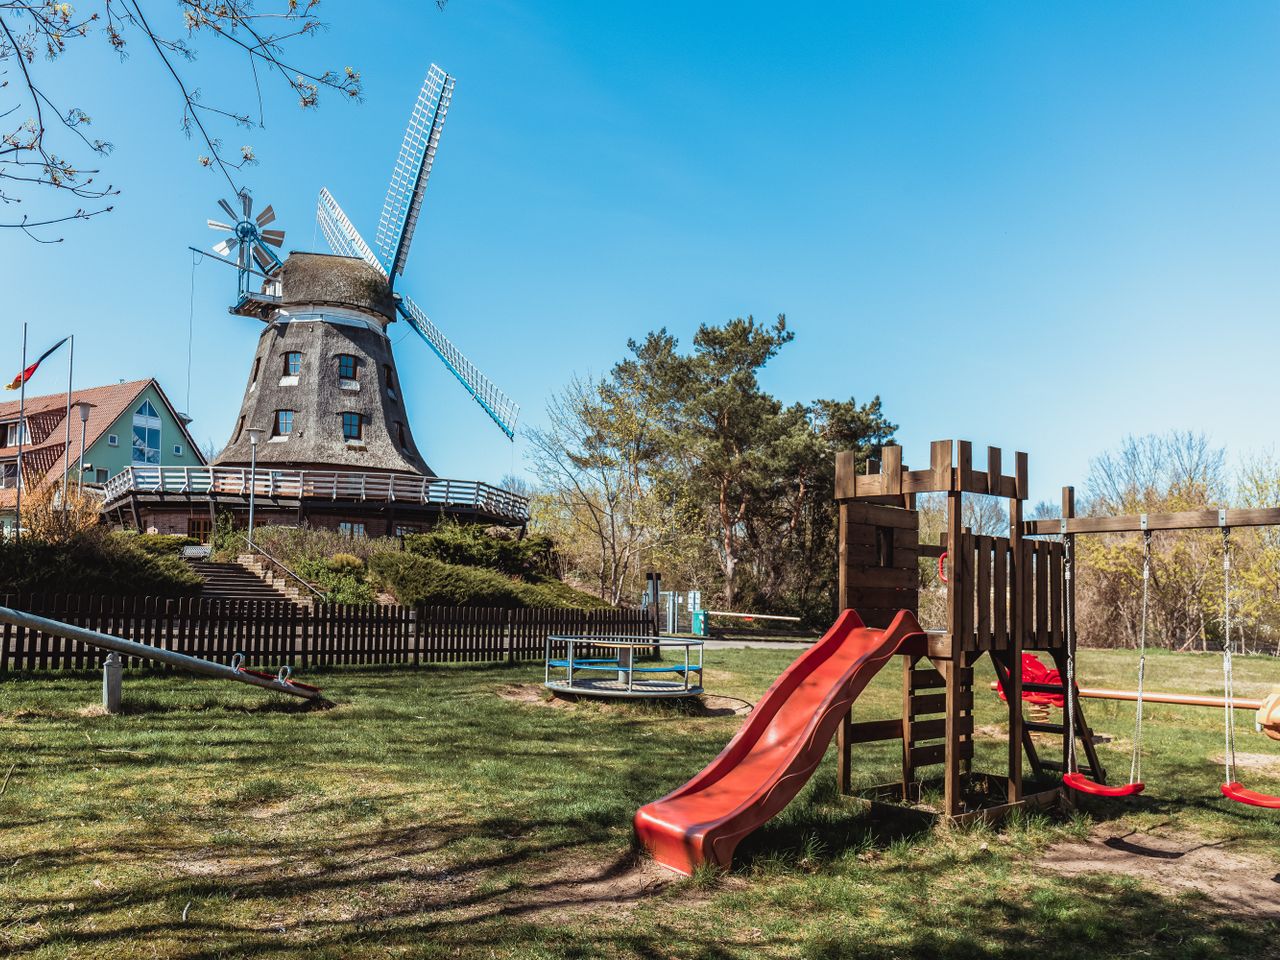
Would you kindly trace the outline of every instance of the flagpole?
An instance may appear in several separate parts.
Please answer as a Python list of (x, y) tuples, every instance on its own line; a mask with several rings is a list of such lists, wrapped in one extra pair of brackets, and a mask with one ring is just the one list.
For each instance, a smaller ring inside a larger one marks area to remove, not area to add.
[(68, 368), (68, 374), (66, 404), (64, 454), (64, 474), (61, 494), (64, 517), (68, 508), (69, 478), (69, 454), (71, 434), (70, 414), (72, 398), (72, 384), (74, 353), (74, 333), (70, 338)]
[(26, 429), (25, 420), (25, 375), (27, 356), (27, 338), (28, 326), (25, 320), (23, 326), (22, 367), (23, 374), (20, 386), (20, 404), (18, 428), (17, 478), (15, 509), (15, 536), (17, 540), (21, 541), (21, 506), (23, 483), (23, 454)]

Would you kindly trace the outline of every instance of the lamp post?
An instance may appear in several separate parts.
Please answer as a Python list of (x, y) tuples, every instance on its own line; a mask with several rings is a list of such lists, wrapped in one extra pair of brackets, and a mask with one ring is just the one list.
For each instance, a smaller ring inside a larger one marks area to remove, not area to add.
[(84, 460), (86, 442), (87, 424), (91, 410), (97, 405), (84, 401), (80, 401), (75, 404), (79, 412), (81, 424), (81, 441), (78, 461), (77, 488), (78, 492), (82, 492), (83, 486)]
[(250, 490), (249, 503), (248, 532), (247, 538), (251, 550), (253, 546), (253, 540), (256, 482), (256, 449), (260, 436), (264, 432), (259, 428), (249, 428), (248, 432), (251, 451)]

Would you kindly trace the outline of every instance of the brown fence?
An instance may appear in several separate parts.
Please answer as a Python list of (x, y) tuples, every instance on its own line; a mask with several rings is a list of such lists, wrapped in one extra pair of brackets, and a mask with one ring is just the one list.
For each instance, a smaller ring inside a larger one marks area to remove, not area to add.
[[(336, 665), (503, 661), (541, 659), (549, 635), (655, 636), (653, 616), (642, 610), (521, 609), (320, 604), (306, 607), (284, 602), (45, 595), (3, 598), (5, 606), (142, 643), (222, 663), (241, 652), (249, 663), (274, 667), (286, 663), (297, 669)], [(4, 623), (0, 627), (0, 672), (57, 669), (90, 669), (100, 665), (104, 652), (90, 645)], [(125, 658), (126, 667), (137, 665), (137, 658)]]

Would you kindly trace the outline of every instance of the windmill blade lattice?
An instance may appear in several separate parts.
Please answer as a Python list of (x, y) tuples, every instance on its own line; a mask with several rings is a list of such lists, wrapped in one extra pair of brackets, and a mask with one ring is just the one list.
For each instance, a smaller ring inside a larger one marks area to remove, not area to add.
[(419, 214), (426, 185), (431, 172), (441, 132), (454, 90), (456, 80), (436, 65), (432, 64), (414, 106), (393, 172), (376, 233), (375, 240), (381, 260), (385, 264), (393, 282), (395, 276), (402, 275)]
[[(520, 408), (487, 377), (444, 335), (411, 298), (401, 292), (397, 299), (397, 309), (509, 439), (513, 439)], [(386, 276), (386, 269), (327, 190), (322, 188), (317, 206), (317, 217), (320, 229), (331, 249), (339, 255), (361, 259)]]

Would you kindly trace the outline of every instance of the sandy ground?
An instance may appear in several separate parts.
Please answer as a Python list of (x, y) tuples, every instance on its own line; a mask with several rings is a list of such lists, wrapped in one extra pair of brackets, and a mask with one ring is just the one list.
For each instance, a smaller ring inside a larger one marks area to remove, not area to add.
[(1100, 828), (1084, 843), (1061, 844), (1049, 849), (1039, 864), (1046, 869), (1069, 876), (1106, 873), (1137, 877), (1148, 886), (1167, 894), (1198, 892), (1232, 915), (1280, 920), (1280, 856), (1271, 862), (1230, 852), (1225, 841), (1214, 841), (1188, 834), (1149, 832), (1116, 833), (1114, 829)]

